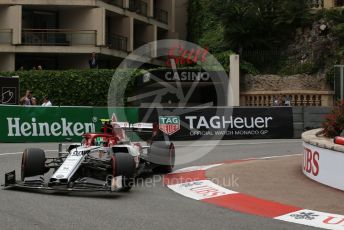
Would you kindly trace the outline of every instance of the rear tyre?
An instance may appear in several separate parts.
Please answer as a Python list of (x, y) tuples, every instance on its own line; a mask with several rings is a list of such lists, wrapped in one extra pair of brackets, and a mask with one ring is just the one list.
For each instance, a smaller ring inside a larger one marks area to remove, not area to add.
[(26, 177), (31, 177), (35, 176), (42, 175), (47, 171), (45, 164), (46, 159), (44, 150), (35, 148), (27, 148), (29, 149), (25, 149), (22, 155), (21, 174), (21, 179), (23, 182)]
[(149, 158), (151, 163), (155, 164), (156, 167), (153, 168), (153, 172), (158, 173), (162, 173), (164, 174), (172, 172), (173, 169), (175, 164), (175, 149), (174, 144), (169, 142), (160, 141), (158, 142), (153, 142), (151, 146), (149, 154)]
[(129, 153), (125, 153), (117, 152), (119, 153), (114, 153), (113, 161), (114, 161), (113, 165), (114, 169), (114, 175), (112, 175), (116, 177), (118, 176), (122, 176), (123, 180), (122, 189), (120, 189), (120, 192), (126, 192), (130, 191), (133, 185), (134, 181), (134, 177), (136, 169), (136, 164), (134, 159)]

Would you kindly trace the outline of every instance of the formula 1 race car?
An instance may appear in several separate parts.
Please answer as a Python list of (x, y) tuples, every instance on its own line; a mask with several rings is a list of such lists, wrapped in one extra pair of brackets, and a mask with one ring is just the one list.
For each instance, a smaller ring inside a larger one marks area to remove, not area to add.
[[(103, 126), (100, 133), (88, 133), (83, 135), (83, 140), (81, 144), (72, 144), (68, 145), (65, 151), (62, 151), (62, 144), (59, 145), (58, 157), (54, 158), (47, 158), (43, 149), (29, 148), (24, 151), (22, 155), (21, 172), (21, 181), (16, 181), (16, 172), (14, 171), (5, 174), (5, 188), (13, 188), (61, 191), (129, 191), (133, 185), (135, 177), (147, 170), (153, 170), (153, 172), (168, 173), (172, 171), (175, 161), (175, 149), (173, 143), (162, 141), (154, 141), (156, 135), (158, 135), (158, 129), (157, 125), (145, 123), (130, 124), (126, 122), (117, 122), (116, 117), (111, 120), (102, 120)], [(128, 132), (138, 135), (149, 132), (151, 134), (149, 140), (144, 142), (133, 142), (126, 137)], [(53, 169), (53, 173), (49, 172)]]

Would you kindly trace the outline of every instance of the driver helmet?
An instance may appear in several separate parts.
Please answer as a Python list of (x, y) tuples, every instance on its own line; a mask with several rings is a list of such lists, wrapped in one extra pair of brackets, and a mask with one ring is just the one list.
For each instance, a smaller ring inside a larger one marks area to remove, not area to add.
[(108, 142), (106, 139), (107, 138), (101, 137), (97, 137), (95, 140), (95, 145), (97, 146), (106, 147), (106, 146)]

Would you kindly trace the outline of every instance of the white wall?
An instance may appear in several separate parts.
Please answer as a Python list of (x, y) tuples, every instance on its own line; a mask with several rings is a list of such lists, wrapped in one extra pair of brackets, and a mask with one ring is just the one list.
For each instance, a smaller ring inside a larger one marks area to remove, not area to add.
[(304, 151), (303, 156), (303, 165), (302, 169), (304, 174), (311, 179), (316, 181), (322, 184), (344, 191), (344, 166), (344, 153), (338, 151), (322, 148), (303, 142)]
[(187, 12), (188, 4), (188, 0), (179, 0), (175, 1), (176, 6), (175, 17), (175, 32), (179, 34), (178, 35), (179, 39), (184, 40), (188, 39), (187, 38), (187, 26), (188, 16)]
[(176, 7), (176, 2), (180, 1), (184, 1), (182, 0), (158, 0), (158, 8), (159, 8), (168, 12), (168, 24), (170, 32), (173, 33), (175, 32), (175, 17), (176, 12), (175, 5)]
[(229, 70), (230, 68), (230, 74), (228, 90), (227, 101), (227, 106), (240, 106), (240, 59), (239, 55), (230, 55), (230, 65)]
[(12, 29), (13, 33), (12, 38), (12, 43), (15, 44), (21, 44), (21, 38), (22, 18), (22, 6), (18, 5), (14, 5), (14, 6), (5, 7), (1, 7), (0, 10), (0, 28), (5, 29)]
[(81, 8), (77, 10), (73, 9), (61, 11), (60, 16), (60, 29), (70, 29), (91, 30), (97, 30), (97, 46), (101, 46), (105, 45), (105, 9), (101, 8)]
[(112, 25), (113, 25), (111, 29), (110, 28), (110, 33), (118, 34), (127, 38), (128, 46), (127, 44), (127, 49), (128, 51), (132, 51), (133, 49), (133, 26), (134, 20), (132, 17), (116, 16), (111, 16), (110, 19)]

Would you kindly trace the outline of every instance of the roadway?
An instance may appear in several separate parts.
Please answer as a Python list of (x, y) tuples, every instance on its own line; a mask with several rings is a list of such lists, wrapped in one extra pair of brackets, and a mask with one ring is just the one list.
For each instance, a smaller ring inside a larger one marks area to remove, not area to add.
[[(141, 178), (130, 193), (112, 194), (89, 194), (83, 195), (77, 194), (59, 195), (40, 193), (32, 193), (8, 190), (0, 190), (0, 230), (7, 230), (66, 229), (70, 230), (77, 229), (89, 230), (100, 229), (144, 229), (151, 230), (174, 229), (231, 229), (235, 230), (258, 229), (270, 230), (289, 229), (313, 229), (309, 227), (239, 213), (182, 197), (162, 185), (161, 176), (149, 175), (145, 178)], [(248, 141), (222, 141), (218, 143), (204, 141), (195, 143), (185, 142), (176, 143), (177, 159), (191, 152), (196, 153), (207, 147), (212, 147), (211, 151), (200, 159), (184, 165), (178, 165), (176, 169), (192, 165), (210, 164), (230, 160), (299, 154), (302, 152), (302, 144), (300, 140), (253, 140)], [(57, 144), (39, 143), (41, 144), (0, 144), (0, 175), (15, 169), (20, 173), (21, 152), (27, 147), (38, 147), (47, 150), (50, 156), (56, 154)], [(0, 176), (0, 184), (4, 182), (4, 176)]]

